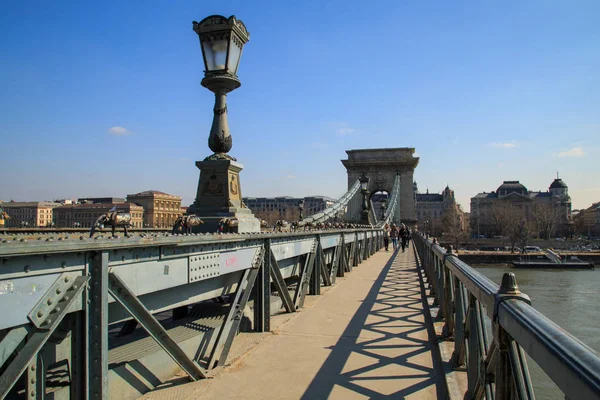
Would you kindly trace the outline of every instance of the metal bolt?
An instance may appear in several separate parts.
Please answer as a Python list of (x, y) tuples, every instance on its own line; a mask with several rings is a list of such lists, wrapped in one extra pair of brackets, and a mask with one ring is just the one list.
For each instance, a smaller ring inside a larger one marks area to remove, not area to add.
[(40, 318), (44, 315), (43, 311), (39, 310), (37, 314), (38, 318)]
[(63, 299), (66, 301), (69, 301), (70, 297), (69, 295), (65, 295)]
[(67, 275), (64, 279), (64, 282), (67, 283), (71, 280), (70, 279)]
[(51, 305), (53, 304), (53, 300), (50, 298), (48, 298), (47, 301), (47, 305)]
[(29, 265), (26, 265), (24, 268), (24, 272), (27, 273), (29, 273), (31, 269)]
[(49, 325), (50, 323), (51, 325), (52, 319), (48, 318), (50, 319), (45, 320), (44, 323)]
[(36, 365), (34, 364), (32, 365), (31, 366), (31, 371), (35, 371), (36, 369)]
[(56, 289), (56, 294), (59, 295), (62, 293), (62, 290), (59, 288)]
[(35, 397), (36, 393), (35, 390), (33, 390), (30, 392), (30, 396), (32, 397)]

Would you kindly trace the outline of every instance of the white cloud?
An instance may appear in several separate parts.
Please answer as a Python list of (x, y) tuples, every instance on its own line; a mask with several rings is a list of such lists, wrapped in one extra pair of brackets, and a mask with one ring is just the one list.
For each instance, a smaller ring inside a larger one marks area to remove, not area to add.
[(356, 130), (352, 128), (347, 127), (343, 127), (336, 130), (337, 134), (342, 135), (348, 135), (354, 133)]
[(490, 146), (496, 148), (501, 148), (505, 149), (518, 147), (517, 146), (516, 141), (512, 141), (508, 142), (499, 143), (501, 142), (499, 142), (491, 143)]
[(123, 127), (119, 126), (115, 126), (108, 129), (108, 133), (112, 135), (118, 136), (127, 135), (133, 134), (133, 132)]
[(583, 151), (582, 147), (576, 147), (569, 150), (562, 152), (558, 153), (558, 157), (581, 157), (585, 155), (584, 151)]
[(286, 176), (285, 179), (289, 180), (297, 178), (295, 177), (297, 176), (290, 174)]

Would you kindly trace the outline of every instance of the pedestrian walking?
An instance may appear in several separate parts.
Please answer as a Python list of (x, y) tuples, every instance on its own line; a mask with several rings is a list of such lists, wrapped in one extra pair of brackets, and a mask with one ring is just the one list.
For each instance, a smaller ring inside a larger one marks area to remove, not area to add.
[(407, 228), (404, 224), (402, 224), (399, 231), (400, 241), (401, 239), (402, 252), (405, 252), (405, 249), (407, 245), (407, 239), (408, 235)]
[(394, 224), (392, 224), (390, 235), (391, 239), (392, 239), (393, 249), (395, 251), (397, 250), (398, 246), (398, 240), (399, 232), (398, 227)]
[(391, 229), (390, 228), (389, 224), (386, 223), (383, 229), (384, 234), (383, 241), (384, 239), (384, 243), (385, 251), (389, 251), (390, 232)]

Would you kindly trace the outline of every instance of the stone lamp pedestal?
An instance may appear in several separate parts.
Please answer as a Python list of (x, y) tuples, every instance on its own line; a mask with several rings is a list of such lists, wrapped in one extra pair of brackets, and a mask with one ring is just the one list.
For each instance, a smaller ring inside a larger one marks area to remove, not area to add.
[(234, 218), (238, 219), (237, 233), (260, 232), (260, 222), (245, 205), (242, 201), (242, 195), (239, 174), (244, 166), (228, 157), (224, 158), (208, 157), (214, 158), (196, 162), (196, 166), (200, 169), (200, 175), (195, 202), (189, 207), (188, 212), (198, 215), (205, 223), (194, 228), (194, 232), (218, 232), (218, 222), (224, 218)]

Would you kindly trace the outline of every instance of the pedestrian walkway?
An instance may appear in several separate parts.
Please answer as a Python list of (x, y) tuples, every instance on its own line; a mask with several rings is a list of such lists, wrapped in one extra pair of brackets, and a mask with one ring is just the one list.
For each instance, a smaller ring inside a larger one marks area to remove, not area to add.
[(441, 376), (434, 366), (426, 319), (419, 275), (412, 246), (405, 253), (380, 251), (342, 278), (338, 278), (336, 285), (309, 307), (302, 310), (289, 322), (223, 371), (216, 378), (147, 393), (142, 399), (213, 399), (217, 398), (238, 399), (378, 399), (382, 398), (433, 399), (445, 397), (444, 384), (436, 385), (436, 378)]

